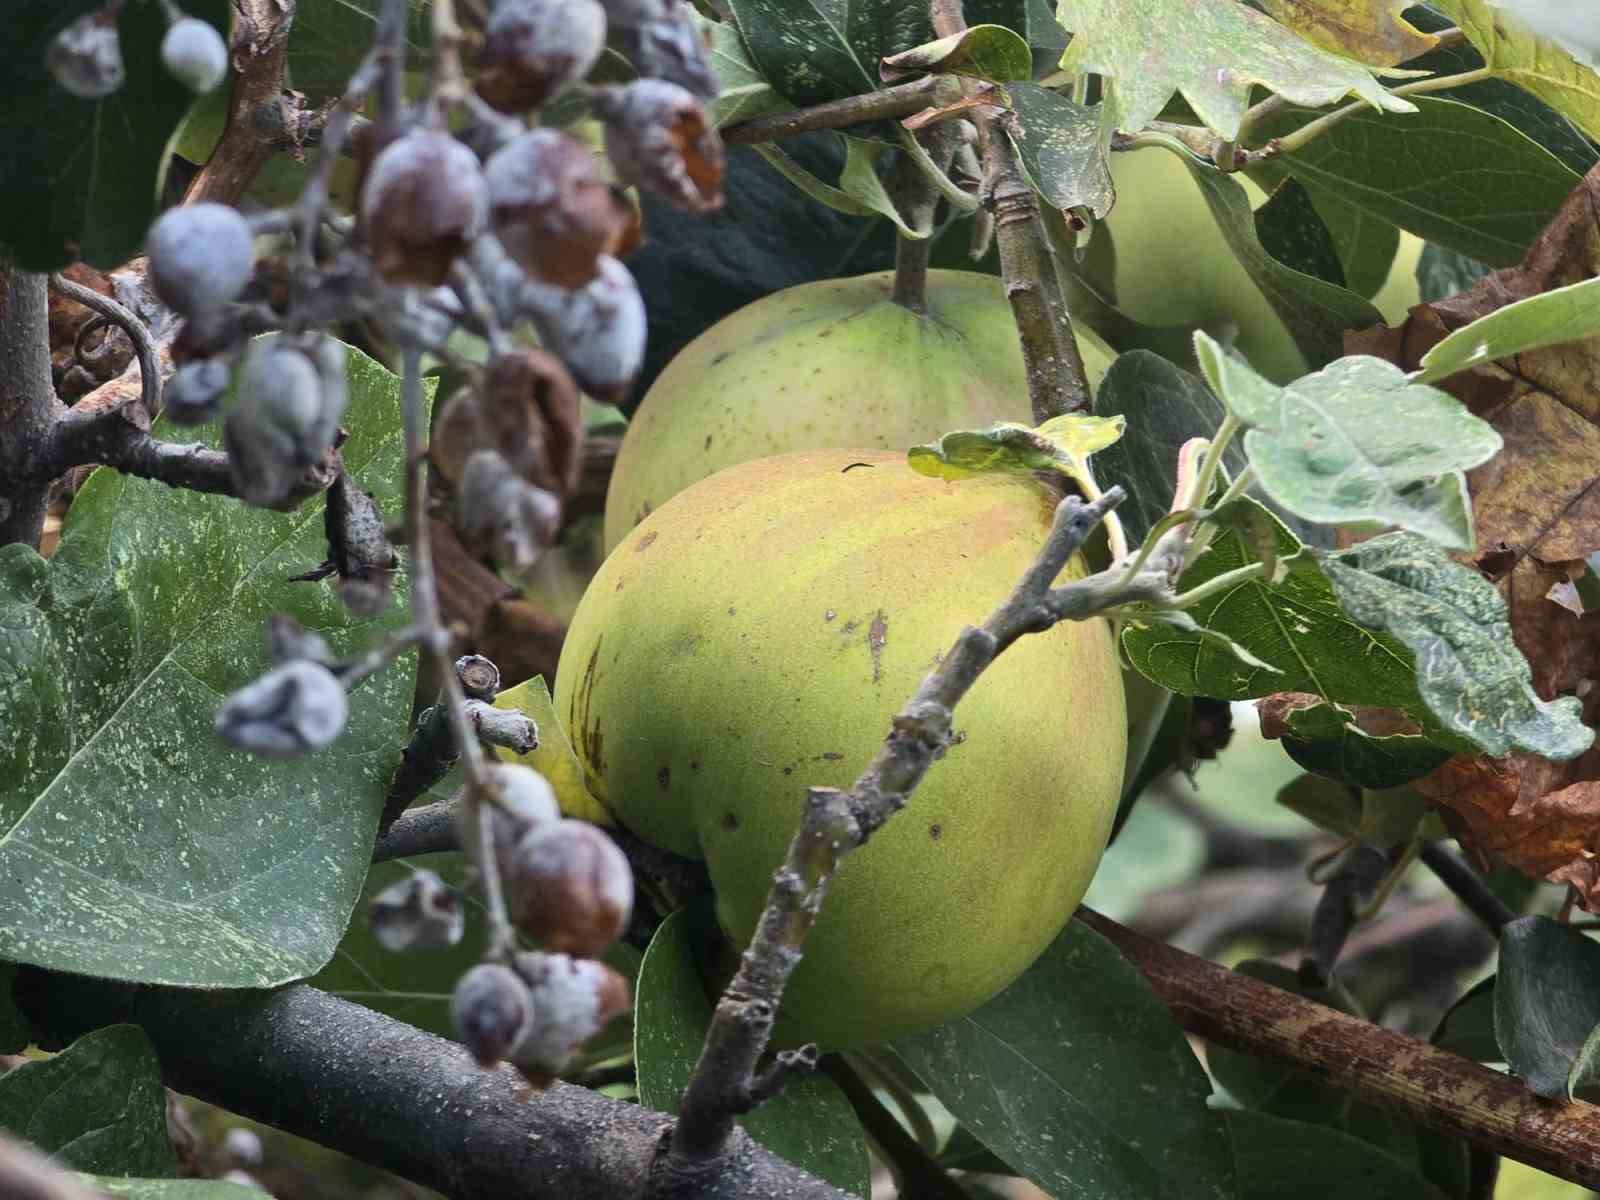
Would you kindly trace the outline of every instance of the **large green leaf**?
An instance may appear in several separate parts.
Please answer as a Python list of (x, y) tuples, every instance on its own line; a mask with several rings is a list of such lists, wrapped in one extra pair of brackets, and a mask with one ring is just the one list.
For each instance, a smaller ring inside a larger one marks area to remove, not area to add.
[(902, 3), (898, 0), (732, 0), (729, 6), (752, 59), (766, 80), (791, 103), (804, 106), (872, 91), (880, 86), (878, 63), (882, 58), (929, 42), (933, 35), (926, 5)]
[[(1274, 162), (1306, 185), (1339, 198), (1373, 218), (1399, 226), (1429, 241), (1496, 266), (1514, 265), (1580, 179), (1569, 166), (1499, 117), (1454, 100), (1418, 96), (1415, 114), (1356, 113)], [(1261, 136), (1280, 135), (1320, 114), (1291, 109), (1260, 128)], [(1484, 203), (1484, 163), (1494, 164), (1494, 203)]]
[(1449, 334), (1424, 354), (1417, 378), (1422, 381), (1437, 380), (1494, 361), (1548, 346), (1600, 335), (1600, 277), (1544, 292), (1506, 305)]
[(894, 1042), (894, 1049), (953, 1114), (988, 1147), (1059, 1200), (1235, 1197), (1227, 1143), (1216, 1117), (1205, 1105), (1211, 1086), (1171, 1015), (1142, 977), (1099, 934), (1073, 921), (1038, 961), (1006, 991), (971, 1014), (932, 1031)]
[(1350, 291), (1287, 266), (1271, 255), (1261, 244), (1248, 195), (1237, 181), (1209, 166), (1191, 161), (1189, 167), (1228, 245), (1285, 324), (1311, 368), (1316, 369), (1342, 354), (1344, 331), (1382, 323), (1381, 314), (1368, 301)]
[(718, 96), (706, 108), (716, 129), (791, 106), (767, 81), (751, 62), (747, 48), (734, 25), (728, 22), (709, 20), (691, 8), (695, 21), (705, 39), (708, 49), (707, 57), (718, 82)]
[(113, 1025), (85, 1034), (56, 1057), (24, 1064), (0, 1076), (0, 1128), (30, 1143), (71, 1169), (117, 1175), (168, 1176), (176, 1174), (178, 1162), (166, 1129), (166, 1097), (155, 1052), (143, 1030), (133, 1025)]
[(1293, 179), (1286, 179), (1273, 190), (1265, 203), (1254, 211), (1255, 230), (1263, 249), (1282, 264), (1302, 273), (1340, 287), (1345, 286), (1344, 267), (1329, 227), (1315, 207), (1307, 189)]
[[(211, 987), (267, 987), (313, 974), (333, 953), (364, 877), (377, 818), (403, 738), (414, 673), (409, 656), (381, 671), (353, 694), (347, 730), (329, 749), (285, 763), (227, 751), (211, 728), (219, 700), (264, 670), (261, 626), (267, 614), (284, 610), (327, 637), (338, 653), (356, 651), (406, 621), (405, 586), (378, 620), (357, 623), (324, 584), (286, 582), (326, 557), (321, 500), (286, 515), (100, 470), (74, 500), (56, 557), (47, 562), (22, 544), (0, 548), (0, 727), (21, 733), (0, 740), (0, 955), (34, 965), (133, 981)], [(387, 514), (400, 513), (402, 453), (397, 378), (354, 349), (349, 354), (346, 463)]]
[[(107, 270), (138, 254), (158, 204), (158, 183), (169, 139), (196, 97), (161, 66), (159, 47), (168, 25), (159, 5), (126, 4), (117, 23), (127, 78), (116, 92), (97, 100), (75, 98), (54, 82), (45, 65), (45, 51), (55, 34), (75, 18), (102, 5), (79, 0), (6, 6), (6, 36), (11, 43), (5, 70), (0, 72), (0, 175), (8, 181), (0, 194), (0, 247), (22, 270), (57, 270), (78, 258)], [(225, 34), (228, 26), (228, 0), (185, 0), (185, 13), (208, 21)]]
[(1589, 748), (1596, 734), (1581, 722), (1581, 703), (1575, 696), (1543, 701), (1532, 688), (1532, 670), (1513, 640), (1505, 599), (1482, 575), (1451, 560), (1437, 545), (1413, 533), (1395, 532), (1368, 540), (1346, 550), (1322, 556), (1323, 571), (1346, 614), (1370, 628), (1384, 631), (1407, 646), (1417, 660), (1416, 684), (1434, 717), (1456, 735), (1469, 739), (1487, 754), (1500, 756), (1517, 749), (1559, 760), (1572, 759)]
[(1285, 1119), (1256, 1112), (1246, 1111), (1223, 1114), (1238, 1175), (1239, 1200), (1278, 1200), (1291, 1195), (1298, 1200), (1348, 1200), (1355, 1196), (1400, 1200), (1448, 1200), (1443, 1192), (1390, 1155), (1349, 1133), (1323, 1125)]
[[(373, 44), (380, 0), (298, 0), (290, 33), (288, 67), (292, 86), (317, 101), (342, 95), (350, 77)], [(431, 47), (427, 0), (408, 0), (410, 7), (406, 37), (408, 70), (414, 70), (423, 63)]]
[(1343, 785), (1380, 790), (1399, 787), (1432, 772), (1451, 756), (1452, 751), (1419, 734), (1370, 735), (1358, 727), (1353, 714), (1337, 705), (1320, 704), (1290, 712), (1286, 720), (1289, 732), (1281, 739), (1286, 753), (1302, 767)]
[(1054, 92), (1030, 83), (1017, 83), (1007, 88), (1017, 120), (1007, 127), (1027, 179), (1045, 202), (1058, 210), (1085, 208), (1102, 218), (1109, 212), (1116, 197), (1104, 147), (1100, 142), (1097, 109), (1076, 104)]
[[(696, 946), (714, 921), (706, 905), (698, 905), (672, 913), (655, 932), (640, 969), (635, 1000), (635, 1058), (640, 1103), (662, 1112), (676, 1113), (681, 1094), (691, 1076), (713, 1013), (696, 960)], [(783, 1158), (846, 1191), (862, 1197), (869, 1195), (870, 1162), (861, 1128), (848, 1101), (833, 1082), (820, 1074), (791, 1081), (779, 1095), (739, 1120), (752, 1137)]]
[(1282, 389), (1263, 378), (1241, 360), (1228, 356), (1207, 334), (1196, 334), (1196, 352), (1211, 387), (1249, 427), (1244, 448), (1265, 491), (1287, 510), (1318, 524), (1378, 523), (1420, 532), (1450, 549), (1469, 552), (1475, 544), (1464, 472), (1485, 462), (1501, 449), (1501, 436), (1451, 395), (1414, 381), (1392, 363), (1373, 357), (1346, 356)]
[(1528, 916), (1509, 922), (1501, 931), (1499, 969), (1493, 988), (1494, 1032), (1504, 1059), (1536, 1094), (1553, 1099), (1570, 1099), (1577, 1090), (1598, 1083), (1590, 1041), (1600, 1023), (1600, 945), (1575, 929), (1546, 917)]
[(1353, 94), (1377, 108), (1398, 112), (1411, 111), (1406, 101), (1389, 94), (1363, 65), (1311, 45), (1269, 18), (1243, 4), (1168, 0), (1059, 0), (1058, 17), (1073, 37), (1060, 63), (1068, 71), (1091, 71), (1106, 78), (1105, 116), (1107, 127), (1136, 132), (1156, 118), (1174, 94), (1179, 93), (1202, 122), (1227, 140), (1236, 136), (1254, 85), (1263, 86), (1296, 103), (1319, 108)]

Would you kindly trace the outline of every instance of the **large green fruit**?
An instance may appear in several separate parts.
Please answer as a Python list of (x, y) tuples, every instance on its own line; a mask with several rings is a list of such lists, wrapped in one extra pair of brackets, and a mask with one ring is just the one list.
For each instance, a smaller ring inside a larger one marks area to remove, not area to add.
[[(829, 447), (863, 447), (900, 451), (954, 429), (985, 427), (997, 420), (1033, 422), (1017, 331), (999, 279), (977, 273), (937, 270), (928, 273), (927, 315), (918, 315), (891, 300), (892, 272), (809, 283), (767, 296), (727, 317), (685, 347), (657, 378), (634, 415), (619, 452), (607, 498), (604, 540), (609, 551), (648, 513), (691, 484), (733, 464), (791, 451)], [(1115, 357), (1094, 334), (1080, 330), (1079, 341), (1091, 383), (1097, 383)]]
[[(708, 863), (720, 924), (737, 944), (747, 941), (800, 817), (808, 785), (849, 786), (880, 745), (893, 715), (966, 626), (982, 620), (1019, 580), (1045, 537), (1053, 506), (1049, 492), (1028, 477), (988, 477), (952, 483), (917, 475), (900, 456), (867, 450), (807, 451), (732, 467), (674, 497), (633, 531), (604, 562), (575, 614), (560, 660), (554, 699), (596, 796), (623, 824), (651, 843)], [(933, 1026), (970, 1011), (1013, 981), (1055, 937), (1082, 896), (1103, 851), (1119, 795), (1126, 741), (1122, 680), (1109, 629), (1097, 619), (1022, 638), (985, 673), (956, 711), (957, 744), (934, 766), (906, 809), (842, 866), (785, 1001), (783, 1033), (835, 1047), (870, 1044)]]

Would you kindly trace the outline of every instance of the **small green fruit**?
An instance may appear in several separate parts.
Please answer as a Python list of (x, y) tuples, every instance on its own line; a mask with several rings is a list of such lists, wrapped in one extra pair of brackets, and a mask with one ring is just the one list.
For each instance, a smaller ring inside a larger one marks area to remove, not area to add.
[[(980, 622), (1015, 586), (1044, 540), (1054, 507), (1052, 494), (1029, 477), (987, 477), (952, 483), (915, 474), (900, 455), (860, 449), (800, 452), (732, 467), (682, 492), (633, 531), (600, 567), (575, 615), (561, 655), (554, 700), (596, 798), (637, 835), (664, 849), (707, 861), (720, 924), (739, 946), (749, 939), (812, 786), (848, 787), (877, 751), (895, 714), (968, 624)], [(1120, 791), (1126, 743), (1123, 686), (1109, 628), (1096, 619), (1021, 638), (984, 674), (955, 712), (956, 743), (932, 768), (907, 808), (842, 865), (785, 998), (782, 1034), (835, 1047), (874, 1044), (955, 1019), (992, 997), (1024, 971), (1055, 937), (1082, 897), (1104, 849)]]
[[(620, 449), (606, 501), (605, 544), (608, 552), (648, 513), (691, 484), (731, 465), (791, 451), (832, 447), (860, 447), (900, 451), (954, 429), (984, 427), (998, 420), (1033, 422), (1017, 331), (999, 279), (971, 272), (936, 270), (927, 275), (927, 315), (919, 315), (890, 299), (894, 276), (889, 272), (804, 284), (763, 298), (724, 319), (685, 347), (657, 378), (634, 415)], [(1091, 384), (1097, 384), (1115, 355), (1082, 326), (1077, 333)]]

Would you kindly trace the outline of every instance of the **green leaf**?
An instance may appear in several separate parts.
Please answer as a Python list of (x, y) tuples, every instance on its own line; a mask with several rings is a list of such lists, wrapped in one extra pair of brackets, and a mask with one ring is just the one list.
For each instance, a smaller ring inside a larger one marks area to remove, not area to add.
[(1350, 1134), (1324, 1125), (1289, 1120), (1260, 1113), (1243, 1111), (1221, 1114), (1232, 1142), (1240, 1200), (1279, 1200), (1292, 1194), (1298, 1200), (1349, 1200), (1351, 1196), (1392, 1197), (1410, 1200), (1449, 1200), (1443, 1192), (1385, 1152)]
[(990, 472), (1026, 473), (1038, 470), (1056, 471), (1085, 486), (1093, 494), (1098, 494), (1089, 465), (1089, 457), (1120, 440), (1125, 426), (1124, 418), (1068, 414), (1052, 418), (1036, 428), (1013, 422), (998, 422), (985, 430), (954, 431), (943, 435), (936, 441), (912, 447), (908, 452), (908, 464), (919, 473), (948, 480), (959, 480)]
[(1355, 724), (1354, 714), (1337, 705), (1320, 704), (1291, 711), (1286, 719), (1290, 734), (1281, 739), (1285, 750), (1292, 759), (1307, 770), (1351, 786), (1379, 790), (1397, 788), (1430, 773), (1452, 755), (1452, 749), (1440, 746), (1423, 734), (1370, 735)]
[(53, 1058), (26, 1063), (0, 1076), (0, 1128), (33, 1145), (69, 1169), (119, 1175), (172, 1176), (179, 1166), (167, 1132), (165, 1093), (155, 1052), (142, 1028), (121, 1023), (86, 1034)]
[(1100, 142), (1097, 109), (1078, 105), (1056, 93), (1031, 83), (1014, 83), (1007, 88), (1017, 121), (1005, 125), (1028, 182), (1047, 204), (1058, 210), (1088, 209), (1097, 217), (1105, 217), (1114, 203), (1115, 193), (1104, 147)]
[(0, 962), (0, 1054), (19, 1054), (31, 1043), (32, 1033), (29, 1023), (15, 1003), (12, 992), (16, 971), (15, 964)]
[(1215, 1116), (1205, 1107), (1210, 1085), (1169, 1011), (1144, 980), (1108, 942), (1079, 922), (1071, 922), (1042, 957), (1006, 991), (968, 1016), (927, 1033), (895, 1041), (894, 1049), (960, 1122), (1004, 1160), (1060, 1200), (1176, 1196), (1192, 1199), (1234, 1197), (1231, 1163)]
[(1285, 180), (1274, 189), (1265, 203), (1254, 211), (1254, 220), (1257, 237), (1265, 251), (1282, 264), (1302, 273), (1339, 287), (1345, 287), (1344, 268), (1329, 228), (1313, 204), (1309, 192), (1300, 184), (1291, 178)]
[(1370, 214), (1323, 188), (1309, 187), (1298, 181), (1304, 187), (1314, 209), (1325, 224), (1340, 262), (1346, 289), (1371, 300), (1387, 282), (1400, 246), (1400, 230), (1393, 223)]
[(1600, 278), (1594, 278), (1534, 295), (1506, 305), (1453, 332), (1426, 351), (1415, 379), (1430, 382), (1491, 362), (1560, 343), (1580, 340), (1600, 334)]
[(1438, 40), (1425, 34), (1402, 18), (1402, 14), (1410, 5), (1409, 0), (1262, 0), (1262, 7), (1268, 14), (1312, 43), (1361, 62), (1388, 66), (1414, 58), (1433, 46)]
[[(309, 982), (316, 987), (450, 1040), (457, 1039), (449, 1014), (449, 999), (460, 976), (482, 957), (482, 936), (488, 925), (481, 898), (468, 889), (468, 863), (463, 853), (451, 852), (375, 864), (369, 872), (360, 899), (332, 960)], [(447, 884), (463, 892), (468, 923), (466, 935), (456, 947), (393, 953), (382, 947), (370, 931), (366, 916), (370, 900), (386, 887), (409, 876), (414, 868), (432, 870)], [(629, 1051), (632, 1041), (631, 1019), (618, 1018), (587, 1044), (575, 1068)], [(633, 947), (619, 941), (607, 949), (603, 959), (631, 981), (637, 978), (640, 955)], [(434, 791), (454, 790), (460, 778), (453, 772), (448, 782)]]
[(1533, 690), (1531, 668), (1513, 641), (1505, 601), (1487, 579), (1451, 560), (1438, 546), (1413, 534), (1398, 532), (1368, 540), (1346, 550), (1321, 556), (1323, 570), (1344, 610), (1356, 621), (1401, 640), (1417, 659), (1417, 687), (1432, 713), (1450, 731), (1475, 743), (1485, 753), (1496, 757), (1518, 749), (1558, 760), (1573, 759), (1591, 746), (1595, 733), (1581, 722), (1581, 702), (1573, 696), (1544, 702)]
[(1003, 26), (1020, 34), (1030, 48), (1035, 78), (1044, 78), (1055, 72), (1062, 52), (1067, 45), (1067, 34), (1056, 19), (1052, 0), (967, 0), (964, 13), (970, 23), (984, 22)]
[(729, 7), (756, 67), (780, 94), (799, 107), (874, 91), (879, 85), (878, 64), (881, 59), (932, 40), (933, 34), (925, 6), (901, 4), (898, 0), (731, 0)]
[(1493, 270), (1488, 265), (1429, 242), (1422, 249), (1416, 268), (1416, 276), (1421, 302), (1430, 303), (1452, 296), (1469, 289)]
[(945, 73), (974, 77), (997, 82), (1027, 81), (1032, 79), (1032, 58), (1028, 45), (1016, 32), (999, 25), (974, 23), (962, 31), (895, 54), (882, 60), (878, 71), (884, 83), (894, 83), (918, 74)]
[(1360, 827), (1363, 810), (1362, 803), (1349, 788), (1321, 775), (1309, 773), (1300, 775), (1282, 786), (1275, 795), (1277, 803), (1301, 816), (1315, 826), (1344, 838), (1353, 838)]
[[(1129, 497), (1117, 510), (1133, 546), (1141, 545), (1152, 527), (1170, 511), (1175, 495), (1179, 449), (1192, 439), (1213, 437), (1227, 411), (1200, 379), (1153, 352), (1139, 350), (1120, 355), (1103, 378), (1094, 398), (1094, 412), (1101, 417), (1120, 417), (1127, 422), (1126, 436), (1102, 451), (1094, 461), (1096, 477), (1101, 486), (1122, 485)], [(1225, 465), (1236, 474), (1245, 464), (1243, 450), (1234, 442), (1225, 453)]]
[[(79, 491), (54, 558), (47, 562), (22, 544), (0, 548), (0, 729), (28, 731), (0, 741), (0, 910), (7, 912), (4, 956), (33, 965), (131, 981), (205, 987), (270, 987), (315, 973), (333, 953), (365, 876), (376, 822), (404, 736), (414, 677), (411, 655), (385, 668), (352, 695), (348, 727), (330, 749), (283, 763), (225, 749), (211, 728), (219, 699), (263, 671), (262, 622), (271, 612), (287, 611), (345, 655), (406, 624), (406, 586), (375, 621), (355, 622), (325, 584), (286, 582), (327, 556), (320, 498), (287, 515), (100, 470)], [(389, 515), (401, 512), (402, 449), (398, 378), (353, 349), (349, 353), (346, 465)]]
[(1597, 1082), (1591, 1054), (1584, 1054), (1600, 1021), (1600, 945), (1573, 928), (1546, 917), (1532, 916), (1512, 920), (1501, 930), (1499, 968), (1493, 990), (1495, 1038), (1506, 1062), (1534, 1093), (1549, 1099), (1572, 1100), (1576, 1088)]
[[(158, 5), (125, 5), (117, 25), (127, 78), (119, 90), (99, 100), (75, 98), (55, 83), (45, 64), (45, 51), (56, 33), (78, 16), (102, 6), (75, 0), (68, 3), (8, 5), (6, 34), (11, 45), (0, 81), (0, 174), (9, 181), (0, 196), (0, 245), (16, 266), (29, 271), (55, 271), (78, 259), (108, 270), (138, 254), (156, 210), (168, 141), (196, 98), (164, 69), (158, 51), (168, 25)], [(229, 6), (225, 0), (196, 0), (185, 5), (185, 14), (205, 20), (226, 36)]]
[(828, 184), (808, 171), (775, 144), (759, 143), (754, 148), (770, 165), (809, 197), (837, 211), (851, 215), (888, 217), (903, 236), (915, 239), (927, 238), (929, 231), (915, 229), (904, 222), (876, 172), (874, 165), (884, 146), (856, 137), (840, 135), (846, 146), (846, 157), (838, 186)]
[(202, 1179), (187, 1179), (183, 1180), (122, 1178), (104, 1175), (85, 1175), (85, 1182), (99, 1191), (124, 1200), (261, 1200), (263, 1192), (258, 1188), (225, 1181)]
[(710, 20), (691, 7), (689, 12), (708, 47), (707, 59), (718, 81), (719, 91), (717, 98), (706, 107), (715, 129), (772, 112), (792, 107), (766, 80), (751, 61), (743, 41), (734, 25), (728, 22)]
[(1417, 531), (1454, 550), (1472, 550), (1474, 538), (1463, 472), (1488, 460), (1502, 447), (1501, 435), (1449, 394), (1415, 382), (1391, 362), (1367, 356), (1348, 356), (1281, 389), (1268, 382), (1241, 360), (1228, 356), (1207, 334), (1196, 333), (1196, 350), (1207, 380), (1240, 419), (1251, 426), (1244, 447), (1264, 490), (1285, 509), (1318, 524), (1376, 523)]
[[(1091, 71), (1106, 78), (1105, 120), (1108, 129), (1138, 131), (1157, 118), (1175, 92), (1182, 95), (1201, 122), (1225, 139), (1235, 139), (1254, 85), (1261, 85), (1297, 104), (1320, 108), (1353, 94), (1377, 108), (1395, 112), (1411, 112), (1409, 103), (1388, 93), (1366, 67), (1313, 46), (1259, 12), (1238, 3), (1194, 3), (1190, 0), (1059, 0), (1058, 19), (1074, 36), (1060, 62), (1066, 71)], [(1152, 36), (1152, 31), (1171, 31), (1172, 36)]]
[[(377, 21), (376, 16), (383, 0), (299, 0), (291, 27), (288, 51), (289, 84), (317, 102), (342, 96), (351, 75), (373, 44)], [(432, 50), (427, 0), (410, 0), (406, 34), (407, 68), (413, 71), (427, 65)]]
[[(677, 1112), (681, 1094), (691, 1076), (713, 1012), (697, 959), (697, 948), (712, 931), (715, 921), (706, 903), (673, 912), (657, 930), (640, 966), (635, 1002), (635, 1060), (641, 1104), (668, 1114)], [(864, 1198), (869, 1194), (870, 1161), (861, 1127), (843, 1093), (825, 1076), (816, 1074), (792, 1081), (779, 1095), (739, 1120), (746, 1132), (773, 1152), (835, 1186)]]
[(1495, 1037), (1495, 978), (1490, 976), (1469, 989), (1445, 1014), (1431, 1037), (1432, 1043), (1440, 1048), (1475, 1061), (1490, 1063), (1503, 1062), (1504, 1056)]
[(543, 775), (553, 788), (563, 816), (606, 826), (616, 824), (610, 814), (588, 791), (582, 766), (555, 711), (550, 693), (541, 675), (499, 692), (494, 701), (497, 707), (517, 710), (533, 720), (538, 729), (539, 747), (524, 756), (503, 747), (497, 748), (496, 753), (504, 760), (528, 766)]
[(1432, 0), (1434, 6), (1454, 20), (1496, 76), (1533, 94), (1570, 119), (1591, 138), (1600, 138), (1600, 74), (1575, 60), (1553, 43), (1536, 37), (1519, 24), (1505, 20), (1491, 0)]
[[(1550, 152), (1498, 117), (1454, 100), (1418, 96), (1415, 113), (1407, 115), (1357, 113), (1274, 161), (1303, 183), (1337, 197), (1361, 211), (1438, 244), (1497, 266), (1514, 265), (1578, 182), (1579, 176)], [(1279, 136), (1321, 114), (1290, 109), (1261, 126), (1261, 137)], [(1494, 163), (1496, 203), (1483, 204), (1484, 163)]]
[(1382, 316), (1368, 301), (1348, 290), (1307, 275), (1278, 261), (1261, 244), (1247, 193), (1237, 181), (1207, 165), (1189, 161), (1188, 165), (1229, 247), (1287, 327), (1310, 367), (1316, 369), (1342, 354), (1343, 331), (1382, 323)]

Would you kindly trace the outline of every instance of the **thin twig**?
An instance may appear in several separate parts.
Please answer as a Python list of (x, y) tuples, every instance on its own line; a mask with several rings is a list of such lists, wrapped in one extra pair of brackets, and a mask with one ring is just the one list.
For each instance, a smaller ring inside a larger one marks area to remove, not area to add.
[(1489, 889), (1483, 878), (1462, 860), (1440, 843), (1431, 842), (1422, 844), (1419, 858), (1435, 875), (1490, 932), (1497, 937), (1505, 925), (1517, 918), (1517, 913)]
[(901, 118), (960, 97), (960, 88), (945, 77), (930, 75), (907, 83), (809, 107), (766, 115), (730, 126), (720, 131), (726, 145), (752, 144), (777, 140), (813, 130), (844, 128), (880, 120)]
[(127, 334), (135, 350), (141, 373), (141, 401), (146, 412), (152, 420), (159, 413), (163, 386), (159, 351), (150, 330), (135, 313), (111, 297), (67, 279), (63, 274), (55, 273), (50, 276), (50, 286), (62, 295), (107, 319)]
[(426, 854), (460, 850), (459, 833), (455, 818), (456, 805), (451, 801), (442, 801), (405, 810), (378, 838), (372, 854), (372, 862), (377, 863)]
[(893, 1175), (898, 1195), (923, 1200), (968, 1200), (968, 1193), (942, 1168), (879, 1100), (871, 1088), (843, 1057), (829, 1054), (822, 1060), (821, 1069), (839, 1087)]

